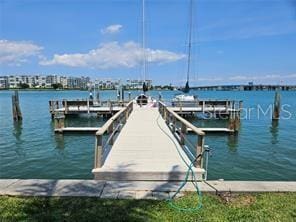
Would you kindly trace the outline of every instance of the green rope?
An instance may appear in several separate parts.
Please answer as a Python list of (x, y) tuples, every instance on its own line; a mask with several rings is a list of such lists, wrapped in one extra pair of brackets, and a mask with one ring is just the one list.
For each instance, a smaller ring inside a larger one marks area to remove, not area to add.
[[(177, 190), (168, 200), (168, 202), (169, 206), (176, 210), (186, 212), (193, 212), (199, 210), (202, 206), (202, 194), (199, 188), (194, 172), (192, 168), (194, 165), (194, 163), (199, 156), (203, 156), (203, 153), (195, 158), (188, 166), (188, 164), (182, 155), (179, 149), (178, 150), (178, 146), (174, 140), (163, 130), (158, 121), (160, 117), (160, 114), (157, 119), (157, 124), (161, 131), (166, 134), (175, 145), (175, 147), (178, 153), (182, 160), (188, 168), (186, 175), (183, 181)], [(188, 208), (180, 207), (174, 203), (174, 199), (177, 195), (181, 191), (188, 181), (188, 179), (190, 175), (190, 172), (194, 181), (192, 182), (195, 188), (198, 199), (198, 205), (192, 208)]]

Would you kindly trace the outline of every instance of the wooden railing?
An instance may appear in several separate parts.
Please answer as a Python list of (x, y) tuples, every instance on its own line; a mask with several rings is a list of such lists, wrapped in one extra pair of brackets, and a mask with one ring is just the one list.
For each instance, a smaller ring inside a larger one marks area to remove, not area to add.
[[(201, 107), (203, 112), (204, 110), (205, 112), (206, 108), (212, 108), (212, 111), (215, 112), (215, 109), (220, 108), (225, 108), (225, 110), (226, 112), (231, 111), (239, 111), (242, 109), (242, 105), (243, 105), (242, 101), (228, 100), (218, 100), (204, 99), (200, 100), (196, 99), (195, 101), (186, 102), (180, 101), (172, 101), (172, 106), (180, 108), (180, 111), (182, 111), (182, 108), (191, 107)], [(168, 101), (169, 103), (171, 102), (169, 101)], [(189, 102), (189, 107), (188, 105)]]
[[(122, 127), (126, 122), (129, 116), (133, 109), (133, 101), (132, 101), (127, 104), (127, 106), (122, 109), (109, 119), (96, 133), (95, 153), (94, 168), (97, 168), (102, 167), (105, 157), (108, 153), (108, 145), (112, 146), (114, 142), (116, 134), (120, 131)], [(104, 144), (103, 140), (103, 136), (104, 134), (108, 134), (108, 138), (106, 142)]]
[(87, 107), (88, 113), (91, 106), (105, 107), (109, 107), (110, 111), (111, 112), (115, 106), (123, 107), (129, 103), (131, 101), (120, 101), (114, 100), (100, 101), (96, 103), (95, 102), (95, 101), (88, 99), (72, 100), (68, 100), (64, 99), (62, 100), (51, 100), (49, 101), (49, 105), (50, 113), (53, 114), (54, 114), (55, 110), (59, 109), (60, 108), (64, 108), (64, 111), (66, 115), (68, 113), (70, 109), (68, 108), (73, 107), (77, 107), (79, 111), (80, 107)]
[[(186, 152), (189, 158), (192, 162), (194, 159), (194, 166), (197, 167), (202, 168), (203, 166), (203, 159), (204, 147), (205, 133), (189, 122), (180, 116), (169, 108), (163, 103), (159, 101), (159, 111), (171, 130), (178, 140), (181, 146), (183, 147), (185, 146), (185, 142), (196, 150), (196, 152), (195, 156), (189, 151), (191, 150), (186, 150)], [(193, 144), (186, 138), (187, 130), (190, 129), (192, 133), (196, 134), (197, 138), (197, 140), (196, 144)], [(187, 153), (190, 152), (189, 154)]]

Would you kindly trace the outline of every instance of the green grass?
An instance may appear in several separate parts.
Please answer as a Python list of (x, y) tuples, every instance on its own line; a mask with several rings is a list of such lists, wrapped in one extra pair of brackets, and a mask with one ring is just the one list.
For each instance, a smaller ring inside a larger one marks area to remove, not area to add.
[[(52, 198), (30, 197), (14, 197), (0, 196), (0, 221), (99, 221), (196, 221), (296, 221), (296, 193), (267, 193), (265, 194), (248, 194), (234, 195), (222, 198), (218, 196), (208, 194), (203, 196), (203, 205), (202, 209), (196, 212), (189, 213), (179, 212), (170, 208), (166, 201), (144, 200), (112, 200), (93, 198), (84, 198), (78, 197), (64, 198), (50, 197)], [(178, 199), (176, 203), (183, 206), (193, 206), (197, 202), (196, 197), (192, 194), (187, 194), (186, 196)]]

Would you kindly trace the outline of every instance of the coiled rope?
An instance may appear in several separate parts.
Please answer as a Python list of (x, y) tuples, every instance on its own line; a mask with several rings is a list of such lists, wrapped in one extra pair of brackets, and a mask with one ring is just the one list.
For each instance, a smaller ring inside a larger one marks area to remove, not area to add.
[[(186, 175), (184, 179), (181, 184), (177, 190), (173, 195), (169, 197), (168, 202), (169, 206), (179, 211), (188, 212), (193, 212), (199, 210), (202, 206), (202, 194), (199, 188), (193, 169), (194, 163), (198, 158), (203, 156), (204, 152), (200, 154), (189, 164), (186, 161), (180, 151), (178, 147), (178, 145), (172, 137), (161, 127), (159, 123), (159, 119), (161, 115), (159, 114), (157, 118), (157, 124), (161, 131), (173, 142), (178, 153), (182, 160), (188, 168)], [(174, 198), (179, 194), (188, 181), (190, 174), (192, 175), (193, 180), (192, 182), (195, 188), (195, 191), (197, 195), (198, 201), (197, 205), (193, 208), (181, 207), (175, 204)]]

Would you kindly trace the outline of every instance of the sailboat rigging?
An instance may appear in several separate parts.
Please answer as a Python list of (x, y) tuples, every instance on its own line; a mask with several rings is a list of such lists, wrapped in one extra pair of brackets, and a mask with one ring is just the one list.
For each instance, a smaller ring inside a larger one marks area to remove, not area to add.
[(147, 65), (146, 56), (146, 43), (145, 34), (146, 36), (145, 29), (145, 0), (142, 0), (142, 54), (143, 58), (142, 69), (143, 89), (142, 87), (143, 93), (136, 97), (136, 103), (140, 106), (155, 106), (156, 102), (154, 99), (147, 95), (146, 94), (147, 90), (148, 92), (148, 86), (146, 78)]
[(185, 87), (180, 90), (185, 93), (189, 93), (190, 89), (189, 82), (189, 77), (191, 70), (191, 57), (192, 39), (192, 35), (193, 17), (193, 0), (190, 0), (190, 5), (189, 22), (189, 28), (188, 45), (188, 49), (187, 66), (187, 75)]
[(145, 46), (146, 48), (145, 29), (145, 0), (142, 0), (142, 42), (143, 58), (143, 87), (143, 91), (144, 95), (148, 90), (148, 87), (146, 83), (146, 72), (147, 68), (146, 59), (146, 51)]
[(193, 104), (195, 104), (197, 100), (196, 96), (192, 95), (188, 95), (189, 91), (190, 93), (190, 88), (189, 83), (191, 70), (192, 44), (192, 38), (193, 18), (193, 8), (194, 10), (193, 4), (193, 0), (190, 0), (189, 11), (189, 29), (188, 42), (188, 46), (187, 51), (188, 49), (187, 64), (187, 70), (186, 83), (184, 88), (182, 88), (178, 89), (184, 93), (185, 94), (177, 95), (176, 95), (174, 99), (172, 101), (172, 105), (175, 106), (184, 106), (182, 105), (190, 106)]

